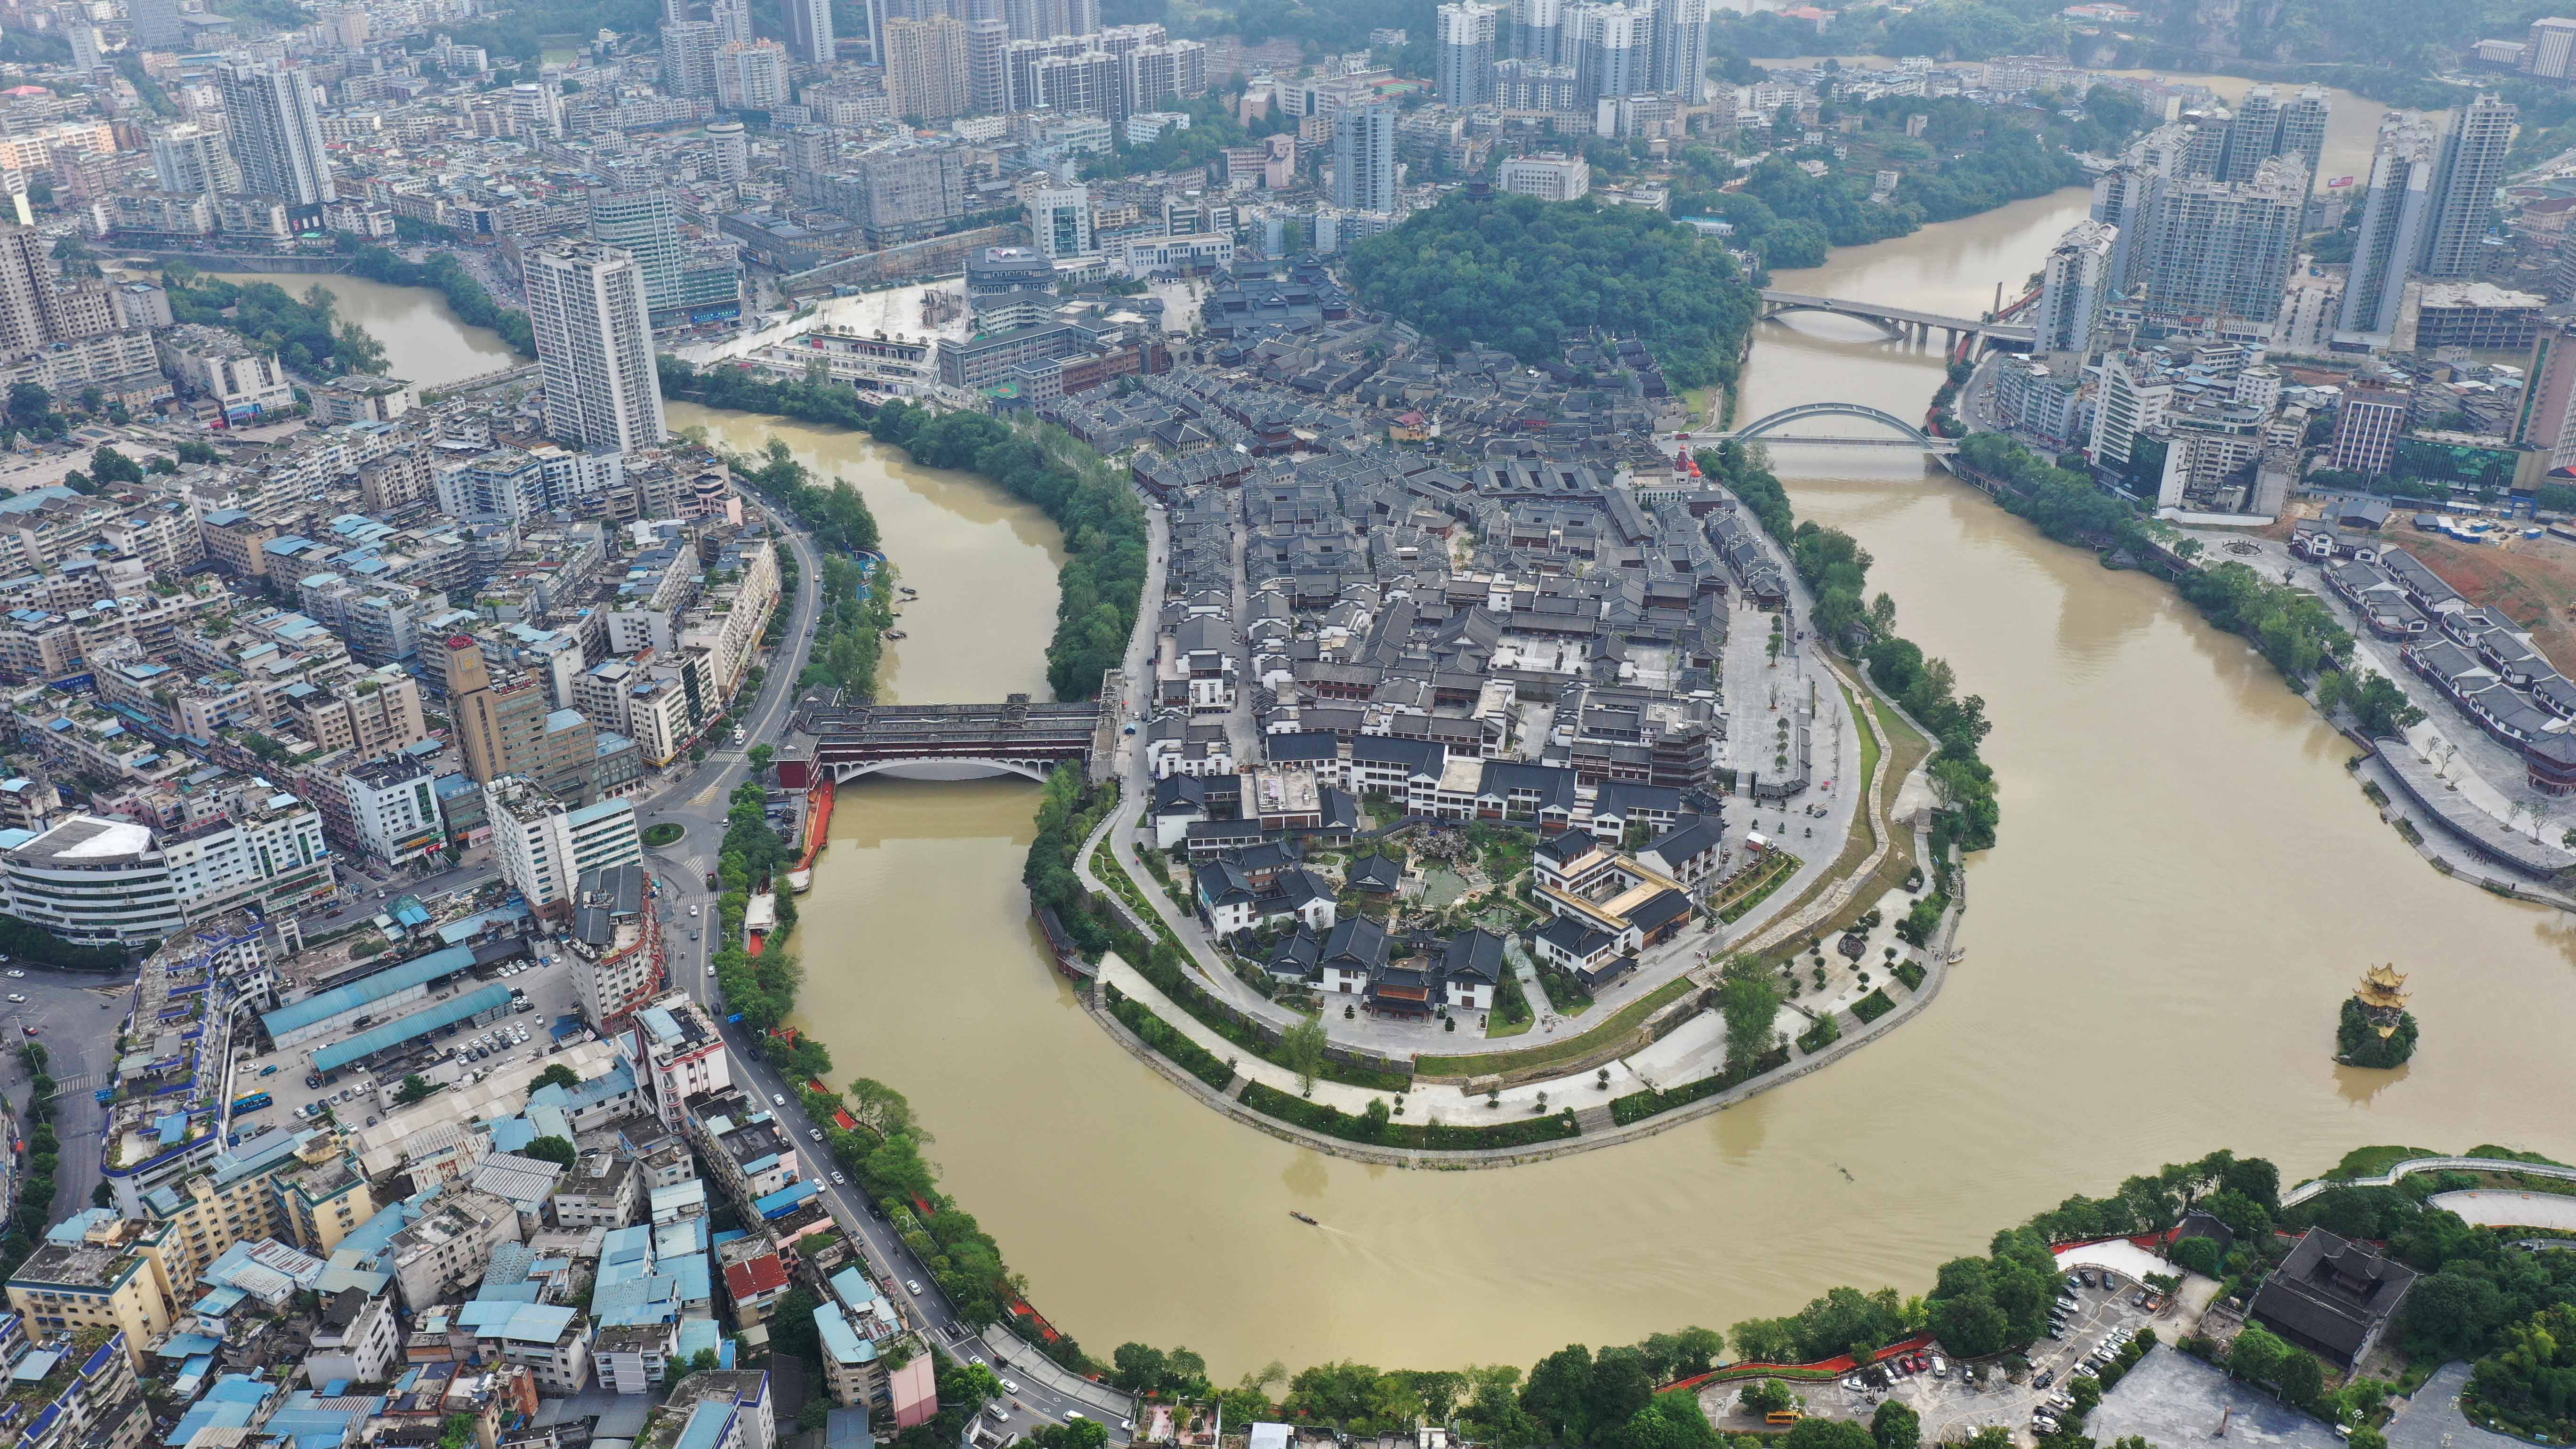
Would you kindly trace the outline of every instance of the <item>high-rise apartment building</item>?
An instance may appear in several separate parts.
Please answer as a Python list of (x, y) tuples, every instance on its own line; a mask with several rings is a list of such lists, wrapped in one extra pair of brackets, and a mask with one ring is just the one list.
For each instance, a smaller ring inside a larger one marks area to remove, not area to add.
[(1013, 40), (1043, 40), (1066, 36), (1089, 35), (1101, 29), (1097, 0), (1003, 0), (1002, 14)]
[(1645, 4), (1588, 2), (1565, 6), (1563, 42), (1576, 69), (1578, 104), (1587, 107), (1602, 99), (1649, 92), (1654, 14)]
[(742, 121), (723, 120), (709, 123), (706, 132), (718, 180), (738, 183), (750, 175), (750, 153), (747, 133)]
[(492, 856), (504, 882), (519, 892), (534, 912), (553, 919), (570, 916), (578, 883), (589, 873), (641, 862), (642, 850), (631, 799), (617, 798), (575, 808), (523, 777), (511, 776), (485, 783), (483, 794), (492, 832)]
[(642, 275), (648, 314), (659, 314), (682, 306), (680, 279), (683, 249), (674, 199), (668, 189), (655, 187), (634, 191), (617, 191), (594, 187), (588, 194), (590, 239), (630, 254)]
[(2301, 229), (2307, 194), (2305, 172), (2295, 161), (2267, 157), (2248, 183), (2228, 183), (2200, 177), (2162, 180), (2149, 210), (2146, 237), (2131, 259), (2148, 313), (2161, 317), (2188, 317), (2268, 329), (2278, 318)]
[(1564, 43), (1564, 0), (1514, 0), (1512, 51), (1513, 57), (1545, 64), (1565, 63), (1569, 58)]
[(1120, 55), (1124, 79), (1124, 110), (1128, 114), (1165, 108), (1174, 102), (1194, 98), (1206, 92), (1208, 83), (1206, 46), (1197, 40), (1161, 41), (1129, 49)]
[(2223, 130), (2221, 161), (2214, 172), (2216, 179), (2232, 182), (2249, 182), (2262, 161), (2279, 153), (2280, 108), (2275, 88), (2268, 85), (2257, 85), (2248, 92)]
[(2087, 219), (2070, 228), (2051, 251), (2043, 267), (2041, 291), (2035, 320), (2035, 353), (2083, 353), (2089, 351), (2106, 296), (2106, 287), (2116, 235), (2111, 225)]
[(2441, 279), (2467, 278), (2476, 274), (2480, 247), (2492, 223), (2496, 193), (2500, 186), (2518, 112), (2516, 107), (2493, 95), (2479, 95), (2469, 106), (2452, 109), (2445, 135), (2432, 232), (2421, 270), (2425, 276)]
[(785, 0), (790, 33), (790, 47), (798, 60), (811, 64), (828, 65), (833, 63), (836, 53), (836, 40), (830, 0)]
[(2330, 119), (2330, 99), (2324, 87), (2303, 86), (2297, 96), (2282, 106), (2275, 154), (2300, 161), (2309, 173), (2312, 188), (2318, 184), (2324, 143)]
[(595, 243), (556, 243), (528, 254), (525, 267), (526, 291), (544, 384), (546, 424), (549, 434), (562, 443), (628, 452), (662, 443), (666, 435), (643, 273), (631, 253)]
[(965, 23), (945, 16), (927, 20), (891, 18), (885, 24), (886, 85), (898, 115), (936, 122), (968, 114), (973, 106), (969, 80), (969, 34)]
[(1334, 138), (1334, 202), (1343, 209), (1391, 213), (1397, 205), (1396, 147), (1398, 112), (1393, 105), (1378, 103), (1343, 110), (1336, 116)]
[(2405, 283), (2426, 255), (2438, 206), (2436, 184), (2442, 145), (2434, 118), (2416, 113), (2392, 110), (2382, 120), (2354, 254), (2348, 269), (2336, 331), (2338, 339), (2355, 343), (2384, 342), (2395, 329)]
[(1695, 105), (1707, 100), (1708, 34), (1708, 0), (1653, 0), (1652, 48), (1650, 89), (1676, 97), (1682, 105)]
[(774, 40), (728, 42), (716, 57), (716, 98), (720, 108), (738, 111), (773, 112), (790, 103), (788, 57), (785, 48)]
[(1436, 66), (1439, 100), (1444, 104), (1463, 107), (1487, 104), (1493, 99), (1493, 68), (1500, 13), (1499, 7), (1472, 0), (1456, 0), (1437, 8)]
[(716, 58), (725, 43), (720, 28), (709, 21), (680, 21), (661, 26), (662, 53), (661, 76), (663, 87), (676, 96), (697, 99), (712, 98), (716, 92)]
[(1008, 22), (997, 19), (981, 19), (967, 23), (967, 82), (970, 113), (978, 115), (999, 114), (1009, 109), (1008, 81), (1004, 61), (1005, 49), (1009, 42)]
[(2147, 215), (2162, 177), (2149, 165), (2125, 161), (2102, 172), (2094, 179), (2089, 218), (2112, 229), (2114, 241), (2105, 276), (2106, 296), (2125, 299), (2136, 282), (2133, 265), (2137, 240), (2145, 235)]
[(251, 195), (283, 197), (293, 223), (318, 222), (322, 206), (338, 199), (311, 86), (303, 71), (269, 62), (229, 61), (216, 66), (216, 77), (227, 115), (234, 158), (240, 168), (244, 190)]
[(232, 162), (232, 147), (224, 143), (223, 131), (211, 131), (193, 121), (182, 121), (178, 125), (152, 133), (152, 177), (164, 191), (182, 191), (190, 196), (231, 196), (242, 191), (242, 168)]
[(2526, 385), (2513, 434), (2514, 442), (2549, 450), (2548, 468), (2554, 470), (2576, 465), (2576, 321), (2544, 328), (2535, 340), (2526, 371)]
[(709, 9), (709, 21), (716, 26), (721, 40), (725, 44), (749, 43), (755, 38), (748, 0), (712, 0)]

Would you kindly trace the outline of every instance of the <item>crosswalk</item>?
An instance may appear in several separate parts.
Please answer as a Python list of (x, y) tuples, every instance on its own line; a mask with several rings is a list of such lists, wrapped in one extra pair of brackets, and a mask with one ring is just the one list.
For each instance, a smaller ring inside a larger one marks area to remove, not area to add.
[(106, 1074), (102, 1072), (89, 1072), (66, 1079), (57, 1079), (57, 1092), (54, 1099), (91, 1093), (107, 1082)]

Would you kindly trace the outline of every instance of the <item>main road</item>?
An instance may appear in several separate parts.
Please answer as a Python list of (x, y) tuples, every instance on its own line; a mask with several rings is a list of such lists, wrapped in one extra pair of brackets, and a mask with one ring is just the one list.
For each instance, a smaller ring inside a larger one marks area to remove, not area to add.
[[(764, 686), (745, 723), (745, 748), (714, 751), (698, 768), (660, 789), (639, 812), (639, 825), (679, 824), (686, 832), (680, 840), (652, 852), (663, 910), (671, 985), (702, 1004), (727, 1037), (737, 1085), (773, 1100), (772, 1112), (803, 1140), (816, 1168), (825, 1162), (822, 1127), (804, 1112), (801, 1084), (788, 1079), (767, 1061), (755, 1036), (727, 1018), (709, 966), (718, 922), (716, 894), (704, 885), (719, 853), (730, 794), (750, 774), (745, 751), (751, 743), (775, 742), (785, 728), (817, 628), (821, 564), (815, 541), (780, 508), (770, 510), (799, 562), (799, 585), (789, 635), (772, 659)], [(973, 1329), (962, 1323), (934, 1277), (855, 1186), (818, 1177), (828, 1208), (853, 1241), (861, 1244), (871, 1271), (911, 1308), (919, 1328), (957, 1359), (991, 1366), (1009, 1387), (1010, 1427), (1024, 1434), (1039, 1424), (1079, 1415), (1104, 1422), (1116, 1439), (1131, 1419), (1133, 1400), (1107, 1387), (1066, 1373), (1004, 1329)], [(682, 921), (688, 924), (688, 939), (678, 939)]]

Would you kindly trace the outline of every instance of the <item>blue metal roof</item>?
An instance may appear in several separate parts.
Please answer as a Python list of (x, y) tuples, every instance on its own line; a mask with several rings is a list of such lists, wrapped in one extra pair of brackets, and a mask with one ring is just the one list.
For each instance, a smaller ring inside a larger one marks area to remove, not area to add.
[(262, 1015), (263, 1023), (273, 1039), (378, 1001), (385, 997), (470, 967), (475, 959), (472, 949), (457, 945), (401, 963)]
[(329, 1071), (484, 1012), (505, 1009), (511, 1000), (509, 989), (496, 983), (449, 999), (315, 1052), (314, 1063), (317, 1070)]

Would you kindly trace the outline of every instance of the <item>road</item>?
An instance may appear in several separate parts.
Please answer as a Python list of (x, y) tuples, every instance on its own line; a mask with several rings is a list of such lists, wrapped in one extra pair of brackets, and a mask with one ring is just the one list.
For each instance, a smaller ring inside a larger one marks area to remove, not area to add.
[[(725, 1034), (737, 1083), (756, 1095), (786, 1100), (771, 1109), (824, 1168), (820, 1126), (803, 1112), (801, 1090), (768, 1063), (751, 1034), (727, 1021), (708, 967), (715, 944), (716, 896), (704, 883), (719, 851), (729, 795), (749, 771), (743, 750), (726, 749), (658, 792), (639, 812), (640, 824), (676, 823), (687, 831), (679, 841), (650, 853), (665, 910), (666, 930), (675, 934), (667, 949), (672, 986), (704, 1005)], [(928, 1271), (853, 1185), (825, 1182), (823, 1195), (837, 1221), (863, 1247), (871, 1272), (911, 1306), (921, 1330), (957, 1358), (986, 1364), (1017, 1387), (1009, 1427), (1022, 1433), (1075, 1411), (1105, 1423), (1115, 1439), (1133, 1411), (1132, 1400), (1104, 1386), (1075, 1379), (1061, 1386), (1039, 1378), (1057, 1371), (1004, 1331), (967, 1332)], [(820, 558), (810, 537), (778, 513), (781, 529), (800, 563), (795, 622), (770, 664), (762, 695), (746, 719), (746, 744), (776, 742), (788, 721), (799, 675), (811, 650), (819, 608)], [(903, 1291), (909, 1283), (920, 1283), (920, 1294)]]

